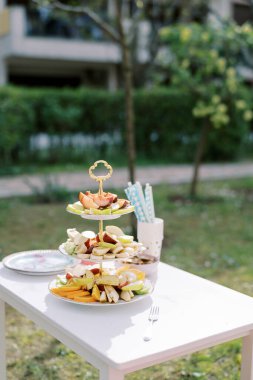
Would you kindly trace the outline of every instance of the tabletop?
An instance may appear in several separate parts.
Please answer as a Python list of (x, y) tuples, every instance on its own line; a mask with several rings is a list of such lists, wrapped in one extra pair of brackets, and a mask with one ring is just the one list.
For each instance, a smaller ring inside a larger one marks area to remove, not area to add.
[[(253, 328), (253, 301), (250, 297), (163, 263), (159, 264), (157, 284), (153, 293), (141, 301), (130, 304), (112, 305), (101, 307), (93, 307), (68, 303), (54, 297), (48, 292), (48, 283), (55, 277), (49, 276), (26, 276), (4, 268), (0, 262), (0, 298), (15, 307), (29, 317), (30, 316), (43, 327), (51, 326), (52, 335), (60, 339), (61, 334), (67, 336), (80, 347), (112, 367), (125, 371), (134, 370), (167, 360), (223, 342), (247, 335)], [(149, 311), (152, 304), (160, 305), (160, 316), (154, 327), (152, 340), (147, 343), (142, 339), (147, 326)]]

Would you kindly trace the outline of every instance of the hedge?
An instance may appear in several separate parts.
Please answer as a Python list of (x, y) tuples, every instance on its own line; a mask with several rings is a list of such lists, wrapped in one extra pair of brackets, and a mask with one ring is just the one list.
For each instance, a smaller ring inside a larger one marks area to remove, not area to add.
[[(106, 159), (119, 158), (125, 162), (124, 105), (122, 92), (110, 93), (106, 91), (82, 88), (78, 89), (31, 89), (16, 87), (0, 87), (0, 166), (32, 162), (37, 164), (42, 163), (69, 163), (90, 161), (102, 157)], [(201, 122), (192, 116), (193, 99), (187, 94), (172, 88), (157, 88), (155, 89), (135, 91), (134, 100), (136, 115), (136, 138), (138, 158), (149, 159), (153, 161), (174, 162), (192, 162), (196, 144), (199, 134)], [(239, 157), (245, 148), (249, 133), (245, 124), (239, 122), (234, 118), (228, 126), (219, 130), (213, 130), (210, 136), (208, 149), (206, 153), (206, 160), (210, 161), (233, 160)], [(45, 149), (33, 149), (31, 143), (31, 137), (43, 133), (50, 138), (50, 146)], [(86, 139), (86, 143), (81, 143), (82, 136)], [(77, 140), (72, 140), (75, 135)]]

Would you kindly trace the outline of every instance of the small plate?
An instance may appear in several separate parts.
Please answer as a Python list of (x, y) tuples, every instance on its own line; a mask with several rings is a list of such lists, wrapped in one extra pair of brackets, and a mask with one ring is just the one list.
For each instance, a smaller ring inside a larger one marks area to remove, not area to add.
[(111, 220), (120, 218), (123, 215), (121, 214), (115, 214), (104, 215), (88, 214), (82, 213), (84, 214), (80, 214), (81, 217), (85, 219), (92, 220)]
[(120, 300), (116, 303), (112, 303), (106, 302), (107, 303), (94, 302), (88, 303), (80, 302), (65, 298), (66, 297), (62, 297), (51, 292), (51, 288), (57, 287), (56, 284), (56, 278), (49, 283), (49, 290), (52, 295), (57, 298), (70, 303), (77, 304), (83, 306), (101, 307), (112, 306), (123, 305), (130, 304), (136, 302), (138, 302), (149, 296), (152, 292), (149, 293), (144, 295), (135, 295), (131, 300), (127, 302), (122, 300)]
[(31, 251), (25, 251), (12, 254), (8, 256), (3, 259), (3, 265), (7, 268), (18, 272), (23, 274), (36, 275), (47, 275), (56, 274), (60, 272), (64, 271), (66, 266), (70, 266), (74, 264), (74, 260), (69, 256), (65, 256), (61, 254), (58, 250), (35, 250)]

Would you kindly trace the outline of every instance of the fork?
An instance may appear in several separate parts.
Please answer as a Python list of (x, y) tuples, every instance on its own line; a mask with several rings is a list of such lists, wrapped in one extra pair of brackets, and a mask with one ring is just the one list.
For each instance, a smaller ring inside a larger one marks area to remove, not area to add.
[(148, 326), (143, 339), (145, 340), (143, 341), (148, 341), (152, 339), (152, 327), (155, 321), (156, 322), (158, 320), (159, 314), (159, 307), (157, 306), (152, 306), (150, 310), (150, 311), (148, 319), (149, 323), (149, 326)]

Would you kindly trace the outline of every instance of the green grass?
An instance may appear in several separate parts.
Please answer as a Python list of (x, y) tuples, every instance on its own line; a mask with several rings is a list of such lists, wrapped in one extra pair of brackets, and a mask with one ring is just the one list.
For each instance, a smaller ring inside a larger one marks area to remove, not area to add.
[[(222, 182), (204, 183), (200, 186), (199, 198), (193, 202), (185, 197), (187, 186), (157, 186), (154, 190), (157, 215), (165, 219), (165, 236), (162, 257), (163, 261), (253, 296), (253, 232), (252, 228), (253, 212), (253, 178)], [(94, 380), (98, 378), (98, 372), (70, 350), (38, 328), (30, 321), (11, 308), (7, 309), (8, 380), (34, 379), (57, 380), (81, 379)], [(34, 203), (31, 198), (23, 199), (0, 200), (0, 253), (1, 257), (16, 251), (39, 248), (56, 248), (66, 237), (66, 227), (84, 228), (82, 220), (65, 212), (65, 203), (41, 204)], [(188, 380), (192, 379), (211, 380), (240, 380), (241, 344), (238, 340), (178, 360), (164, 363), (126, 376), (127, 380)], [(129, 216), (119, 219), (119, 225), (129, 230)], [(88, 222), (85, 227), (94, 229), (94, 223)]]

